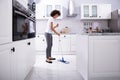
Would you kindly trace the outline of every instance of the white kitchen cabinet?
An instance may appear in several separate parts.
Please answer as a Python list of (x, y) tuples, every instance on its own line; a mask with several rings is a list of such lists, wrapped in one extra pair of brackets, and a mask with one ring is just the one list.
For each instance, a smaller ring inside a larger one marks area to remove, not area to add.
[(98, 15), (100, 19), (111, 19), (111, 12), (112, 8), (111, 10), (111, 4), (102, 4), (98, 5), (99, 9), (98, 12), (99, 14)]
[(43, 3), (40, 3), (36, 4), (36, 19), (45, 19), (45, 4)]
[(59, 37), (57, 35), (53, 35), (53, 42), (52, 51), (55, 52), (53, 51), (58, 52), (59, 50), (58, 51), (59, 45)]
[(62, 19), (63, 15), (62, 14), (62, 5), (60, 4), (48, 4), (40, 3), (36, 5), (36, 19), (49, 19), (50, 17), (50, 15), (51, 11), (55, 10), (59, 10), (61, 12), (61, 16), (56, 19)]
[(54, 4), (56, 5), (51, 4), (47, 4), (45, 10), (45, 16), (48, 20), (50, 17), (50, 13), (54, 10), (59, 10), (61, 12), (61, 16), (56, 19), (62, 19), (62, 5), (60, 4)]
[(94, 18), (98, 18), (98, 5), (96, 4), (82, 4), (81, 7), (81, 19), (85, 19), (83, 18), (88, 19), (90, 18), (90, 19)]
[(59, 50), (63, 52), (70, 52), (70, 36), (68, 35), (61, 35), (60, 40), (59, 46)]
[(33, 38), (34, 39), (29, 39), (26, 44), (27, 44), (27, 56), (29, 56), (27, 59), (27, 75), (33, 66), (35, 62), (35, 54), (36, 56), (35, 49), (35, 39)]
[(53, 35), (53, 44), (52, 51), (55, 52), (53, 51), (62, 52), (70, 52), (70, 47), (71, 49), (70, 45), (71, 43), (70, 42), (71, 38), (70, 35), (61, 35), (60, 37), (56, 35)]
[(46, 40), (44, 35), (37, 35), (36, 38), (35, 42), (36, 40), (36, 51), (45, 51), (46, 49)]
[(76, 43), (77, 39), (76, 41), (76, 35), (72, 35), (70, 36), (71, 38), (70, 42), (72, 43), (70, 43), (71, 51), (74, 52), (76, 51), (76, 45), (77, 41)]
[(34, 39), (29, 39), (27, 40), (17, 41), (9, 44), (5, 44), (0, 46), (0, 80), (24, 80), (27, 75), (31, 69), (33, 65), (35, 62), (35, 46), (34, 48), (35, 44)]
[(11, 48), (11, 46), (10, 45), (6, 45), (4, 46), (0, 46), (0, 80), (12, 80), (11, 77), (11, 56), (9, 55), (12, 55)]
[(82, 4), (81, 7), (81, 19), (111, 19), (111, 4)]
[(25, 76), (26, 78), (27, 70), (27, 56), (28, 58), (27, 51), (27, 45), (26, 41), (19, 41), (21, 42), (16, 42), (14, 43), (15, 47), (15, 51), (14, 55), (15, 53), (16, 63), (16, 76), (17, 80), (24, 80)]
[(31, 69), (34, 63), (35, 57), (34, 59), (35, 55), (34, 43), (34, 39), (35, 38), (31, 39), (19, 41), (14, 42), (12, 45), (14, 45), (15, 49), (15, 50), (14, 54), (16, 55), (14, 55), (16, 63), (12, 63), (15, 64), (16, 64), (16, 72), (15, 70), (16, 76), (16, 80), (24, 80), (27, 75)]
[(90, 62), (89, 68), (90, 76), (93, 77), (109, 76), (115, 76), (113, 75), (120, 76), (120, 37), (118, 36), (115, 37), (91, 37), (89, 39), (89, 64)]
[(77, 44), (77, 69), (79, 73), (80, 71), (80, 73), (84, 79), (85, 80), (120, 80), (120, 36), (118, 35), (115, 36), (111, 35), (106, 35), (102, 36), (96, 35), (98, 36), (93, 35), (95, 36), (85, 35), (77, 35), (77, 39), (79, 42), (79, 44)]
[[(12, 42), (12, 0), (2, 0), (0, 3), (0, 11), (1, 9), (0, 16), (0, 44), (2, 44)], [(7, 5), (7, 6), (6, 7), (6, 5)], [(7, 23), (7, 24), (6, 25), (6, 23)]]
[[(53, 35), (53, 43), (52, 50), (53, 54), (60, 54), (58, 53), (63, 52), (64, 53), (65, 51), (65, 55), (67, 52), (69, 54), (71, 52), (75, 52), (76, 50), (76, 35), (61, 35), (60, 37), (56, 35)], [(36, 47), (36, 51), (41, 52), (45, 52), (46, 50), (46, 45), (47, 47), (46, 42), (46, 40), (44, 35), (40, 35), (40, 34), (36, 36), (36, 41), (35, 39), (36, 45), (35, 43)]]

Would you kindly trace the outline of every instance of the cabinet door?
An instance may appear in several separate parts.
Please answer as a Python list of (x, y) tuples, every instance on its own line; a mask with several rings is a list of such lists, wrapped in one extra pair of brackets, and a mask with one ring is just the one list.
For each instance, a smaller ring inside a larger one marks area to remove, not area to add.
[(60, 42), (59, 47), (60, 51), (67, 52), (71, 51), (70, 50), (70, 36), (67, 36), (65, 35), (60, 38)]
[(92, 7), (91, 12), (91, 16), (89, 17), (96, 18), (98, 17), (98, 6), (96, 5), (91, 5), (91, 9)]
[(92, 77), (98, 77), (103, 76), (107, 77), (116, 76), (120, 76), (120, 39), (117, 35), (116, 37), (112, 36), (108, 37), (107, 35), (107, 37), (103, 36), (104, 37), (90, 37), (89, 40), (90, 38), (89, 43), (89, 65), (90, 63), (89, 68), (89, 73), (91, 74), (88, 74)]
[(46, 40), (44, 35), (38, 35), (36, 38), (36, 45), (35, 43), (36, 47), (36, 50), (39, 51), (45, 51), (46, 49)]
[(99, 7), (99, 13), (98, 11), (99, 15), (98, 17), (101, 19), (111, 19), (111, 4), (100, 4)]
[(71, 51), (76, 51), (76, 45), (77, 41), (76, 43), (77, 39), (76, 41), (76, 35), (71, 35), (71, 43), (70, 48), (71, 46)]
[(14, 43), (16, 51), (15, 54), (14, 52), (16, 59), (16, 74), (17, 80), (24, 80), (27, 74), (27, 59), (28, 55), (27, 54), (27, 49), (28, 51), (26, 41), (18, 41), (20, 42), (16, 42)]
[(0, 80), (11, 80), (11, 65), (10, 54), (11, 56), (10, 46), (8, 45), (6, 46), (0, 46)]
[[(1, 0), (0, 5), (0, 11), (1, 9), (0, 18), (0, 44), (2, 44), (12, 42), (12, 0)], [(7, 6), (6, 7), (6, 5), (7, 5)], [(6, 23), (7, 23), (7, 24), (6, 25)]]
[(60, 16), (56, 19), (62, 19), (62, 6), (63, 5), (59, 4), (54, 6), (55, 8), (55, 10), (59, 10), (61, 12), (61, 16)]
[(40, 3), (36, 4), (36, 19), (45, 19), (45, 5), (43, 3)]
[(46, 11), (45, 15), (46, 13), (46, 18), (49, 18), (50, 16), (51, 11), (53, 10), (53, 6), (51, 5), (46, 5)]
[(90, 9), (89, 5), (84, 5), (83, 8), (83, 17), (89, 17), (90, 15)]
[(53, 44), (52, 51), (58, 51), (59, 45), (59, 37), (57, 35), (53, 35)]
[(35, 39), (33, 38), (34, 39), (30, 39), (26, 42), (27, 48), (27, 75), (29, 72), (32, 68), (35, 62)]

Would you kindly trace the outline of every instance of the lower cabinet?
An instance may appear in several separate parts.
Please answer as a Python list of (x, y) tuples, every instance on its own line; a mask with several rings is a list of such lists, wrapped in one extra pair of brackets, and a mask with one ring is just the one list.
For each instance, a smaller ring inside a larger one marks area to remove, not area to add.
[(31, 69), (33, 65), (35, 62), (35, 45), (34, 41), (35, 43), (34, 39), (29, 39), (27, 40), (17, 41), (10, 44), (4, 45), (2, 46), (1, 44), (0, 49), (0, 80), (24, 80), (27, 75)]
[(65, 52), (70, 52), (70, 36), (68, 35), (61, 35), (60, 40), (59, 47), (60, 51)]
[(9, 56), (13, 54), (12, 53), (10, 50), (11, 50), (11, 46), (10, 45), (6, 45), (4, 46), (0, 46), (0, 80), (12, 80), (11, 77), (11, 56)]
[(102, 77), (100, 76), (109, 77), (107, 76), (111, 77), (114, 76), (118, 77), (116, 76), (120, 77), (120, 36), (109, 36), (105, 37), (103, 36), (101, 37), (90, 37), (89, 40), (89, 72), (90, 72), (89, 76), (93, 77), (91, 78), (98, 77)]
[(36, 46), (36, 51), (45, 51), (46, 45), (46, 40), (44, 35), (37, 35), (35, 41), (36, 45), (35, 48)]
[(22, 41), (18, 43), (19, 42), (14, 43), (16, 47), (15, 46), (15, 51), (14, 55), (15, 53), (16, 63), (16, 74), (17, 80), (24, 80), (27, 74), (28, 74), (32, 67), (35, 61), (34, 62), (35, 58), (35, 52), (34, 39), (30, 39), (28, 40)]
[(74, 35), (71, 35), (71, 42), (70, 40), (71, 44), (70, 42), (71, 46), (70, 45), (71, 48), (71, 52), (76, 52), (76, 46), (77, 40), (76, 39), (76, 35), (72, 34)]
[(77, 44), (77, 70), (82, 76), (84, 80), (120, 80), (120, 37), (119, 35), (113, 36), (113, 35), (97, 36), (81, 35), (77, 35), (77, 39), (79, 42), (79, 44)]
[(53, 44), (52, 51), (55, 52), (59, 51), (59, 37), (57, 35), (53, 35)]
[[(75, 51), (76, 42), (73, 41), (77, 40), (73, 38), (77, 38), (73, 35), (61, 35), (60, 37), (56, 35), (53, 35), (53, 45), (52, 50), (53, 54), (59, 54), (61, 52), (65, 53), (64, 52), (67, 54), (68, 52), (68, 55), (71, 51)], [(37, 35), (36, 38), (35, 43), (36, 41), (36, 51), (40, 52), (42, 52), (40, 53), (45, 52), (46, 48), (46, 40), (44, 35)]]

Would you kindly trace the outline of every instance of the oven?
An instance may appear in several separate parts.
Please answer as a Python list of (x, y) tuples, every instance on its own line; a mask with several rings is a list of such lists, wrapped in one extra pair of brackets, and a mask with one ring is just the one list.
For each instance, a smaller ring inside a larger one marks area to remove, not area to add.
[(33, 12), (29, 10), (28, 10), (18, 2), (16, 1), (14, 1), (13, 4), (13, 41), (24, 40), (24, 39), (33, 38), (35, 37), (35, 31), (36, 33), (35, 29), (36, 31), (35, 26), (35, 17)]

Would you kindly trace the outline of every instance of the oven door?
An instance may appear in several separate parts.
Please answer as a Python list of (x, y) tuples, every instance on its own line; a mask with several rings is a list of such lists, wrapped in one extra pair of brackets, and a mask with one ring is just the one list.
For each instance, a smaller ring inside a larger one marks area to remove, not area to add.
[(29, 38), (28, 37), (28, 27), (29, 25), (28, 26), (29, 22), (27, 15), (26, 15), (23, 13), (19, 11), (15, 10), (13, 12), (13, 41), (21, 40)]
[(35, 23), (35, 19), (31, 18), (29, 18), (29, 22), (28, 33), (28, 38), (34, 38), (35, 36), (36, 30), (36, 28), (35, 25), (36, 27)]

